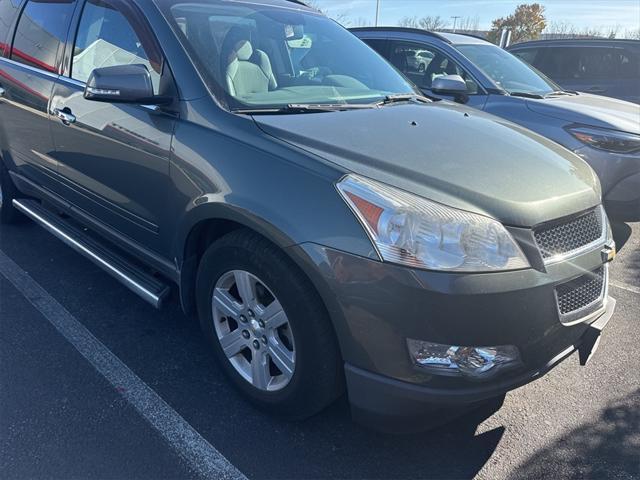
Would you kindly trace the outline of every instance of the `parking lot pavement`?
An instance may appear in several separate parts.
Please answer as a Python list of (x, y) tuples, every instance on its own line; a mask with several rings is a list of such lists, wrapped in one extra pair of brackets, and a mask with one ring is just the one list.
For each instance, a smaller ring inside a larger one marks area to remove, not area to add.
[(195, 478), (202, 475), (202, 458), (190, 458), (203, 451), (186, 449), (163, 428), (163, 420), (150, 415), (146, 404), (136, 404), (126, 389), (120, 388), (103, 371), (51, 322), (51, 312), (42, 307), (42, 297), (51, 298), (104, 347), (104, 355), (125, 365), (127, 370), (164, 403), (172, 421), (180, 421), (199, 434), (216, 461), (226, 460), (249, 478), (483, 478), (640, 478), (640, 372), (637, 359), (640, 335), (640, 223), (615, 226), (621, 253), (612, 267), (612, 294), (618, 301), (616, 314), (605, 332), (599, 352), (588, 367), (580, 368), (575, 355), (538, 381), (509, 394), (502, 409), (482, 422), (481, 411), (428, 433), (400, 437), (377, 434), (351, 423), (346, 399), (316, 417), (301, 423), (284, 423), (254, 410), (227, 384), (200, 335), (197, 324), (183, 316), (175, 304), (158, 313), (93, 265), (32, 223), (17, 227), (1, 227), (0, 250), (47, 293), (26, 299), (12, 278), (0, 277), (0, 478)]

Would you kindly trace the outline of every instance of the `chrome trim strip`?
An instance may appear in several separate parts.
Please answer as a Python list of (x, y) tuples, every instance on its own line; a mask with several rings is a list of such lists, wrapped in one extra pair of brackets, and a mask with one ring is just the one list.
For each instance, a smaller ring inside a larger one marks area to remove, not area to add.
[[(602, 229), (600, 237), (594, 241), (588, 244), (573, 250), (544, 259), (544, 265), (551, 265), (571, 259), (596, 249), (601, 248), (607, 243), (607, 230), (608, 220), (604, 209), (601, 204), (598, 208), (600, 212)], [(541, 248), (535, 241), (539, 251), (542, 252)]]
[(162, 296), (158, 296), (141, 285), (121, 270), (107, 261), (84, 245), (70, 236), (24, 204), (20, 200), (14, 199), (13, 206), (39, 224), (59, 239), (109, 273), (122, 283), (133, 292), (156, 308), (160, 308), (162, 304)]
[(61, 75), (58, 81), (67, 83), (83, 88), (86, 86), (86, 83), (72, 78)]
[(11, 65), (23, 68), (34, 72), (43, 75), (47, 76), (51, 78), (56, 79), (60, 76), (58, 73), (49, 72), (45, 70), (29, 65), (4, 57), (0, 57), (0, 62), (5, 62)]

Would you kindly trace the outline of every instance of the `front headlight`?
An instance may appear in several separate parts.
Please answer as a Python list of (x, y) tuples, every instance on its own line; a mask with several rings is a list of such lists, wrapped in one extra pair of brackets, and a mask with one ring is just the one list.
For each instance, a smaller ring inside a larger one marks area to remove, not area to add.
[(567, 131), (573, 136), (581, 142), (591, 147), (601, 150), (616, 153), (628, 154), (636, 151), (640, 151), (640, 135), (629, 133), (611, 130), (589, 127), (574, 126), (567, 127)]
[(366, 229), (383, 260), (416, 268), (444, 271), (471, 272), (484, 272), (522, 269), (529, 267), (529, 263), (519, 247), (501, 223), (487, 217), (445, 206), (378, 182), (349, 174), (337, 184), (338, 190)]

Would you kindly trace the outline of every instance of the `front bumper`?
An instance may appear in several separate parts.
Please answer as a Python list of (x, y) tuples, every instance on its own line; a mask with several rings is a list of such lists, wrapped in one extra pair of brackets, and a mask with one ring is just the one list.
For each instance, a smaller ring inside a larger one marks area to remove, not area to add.
[[(414, 270), (340, 252), (315, 244), (304, 244), (291, 248), (291, 253), (308, 273), (324, 300), (335, 328), (345, 363), (349, 397), (357, 418), (383, 416), (410, 421), (436, 409), (472, 406), (536, 379), (580, 347), (589, 335), (590, 323), (610, 319), (616, 302), (608, 298), (600, 311), (584, 322), (568, 325), (562, 324), (555, 298), (555, 286), (600, 268), (603, 262), (601, 251), (595, 250), (561, 263), (545, 265), (532, 260), (533, 268), (519, 271), (476, 274), (459, 274)], [(492, 345), (516, 345), (520, 351), (523, 366), (483, 381), (433, 375), (416, 366), (410, 357), (406, 342), (407, 337), (447, 345), (487, 346)], [(511, 231), (517, 238), (525, 233)]]
[(605, 310), (574, 343), (543, 364), (514, 376), (485, 383), (473, 383), (461, 388), (435, 388), (412, 384), (373, 373), (348, 364), (345, 369), (349, 398), (355, 419), (383, 431), (396, 432), (405, 432), (418, 431), (433, 421), (434, 416), (439, 419), (448, 419), (473, 408), (488, 400), (499, 397), (510, 391), (533, 381), (541, 377), (577, 350), (582, 364), (588, 361), (597, 348), (600, 334), (613, 315), (615, 308), (615, 300), (609, 297)]

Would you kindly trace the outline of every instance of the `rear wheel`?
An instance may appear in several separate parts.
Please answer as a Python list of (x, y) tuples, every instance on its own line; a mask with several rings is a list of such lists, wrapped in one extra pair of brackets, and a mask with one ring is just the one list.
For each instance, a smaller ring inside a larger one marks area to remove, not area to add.
[(8, 171), (0, 159), (0, 224), (14, 224), (25, 220), (25, 218), (13, 205), (13, 199), (18, 198), (19, 193), (9, 175)]
[(197, 297), (199, 318), (203, 329), (221, 366), (232, 381), (253, 403), (265, 410), (291, 418), (304, 418), (319, 412), (341, 394), (343, 389), (342, 364), (332, 326), (322, 303), (310, 282), (281, 250), (263, 238), (249, 231), (240, 230), (231, 233), (212, 245), (203, 256), (197, 278)]

